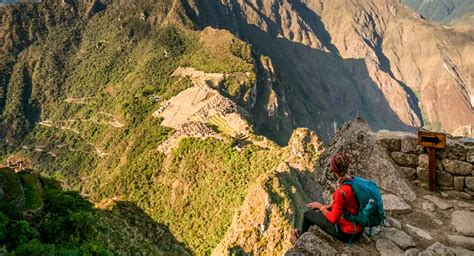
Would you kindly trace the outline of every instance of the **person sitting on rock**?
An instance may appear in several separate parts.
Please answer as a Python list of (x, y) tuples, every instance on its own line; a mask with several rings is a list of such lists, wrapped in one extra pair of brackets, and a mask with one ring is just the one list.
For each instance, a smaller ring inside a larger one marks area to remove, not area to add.
[(341, 153), (338, 153), (331, 157), (330, 164), (330, 169), (336, 177), (339, 186), (333, 194), (333, 201), (332, 205), (324, 205), (318, 202), (312, 202), (307, 204), (307, 207), (311, 209), (304, 212), (304, 215), (301, 232), (296, 229), (291, 231), (291, 237), (290, 241), (294, 244), (301, 234), (308, 231), (311, 225), (316, 225), (329, 234), (338, 239), (346, 243), (358, 241), (362, 235), (363, 231), (363, 227), (358, 224), (354, 223), (343, 218), (343, 214), (347, 212), (353, 215), (356, 215), (359, 207), (357, 199), (351, 185), (343, 184), (344, 180), (352, 179), (353, 177), (347, 175), (348, 168), (350, 163), (349, 159)]

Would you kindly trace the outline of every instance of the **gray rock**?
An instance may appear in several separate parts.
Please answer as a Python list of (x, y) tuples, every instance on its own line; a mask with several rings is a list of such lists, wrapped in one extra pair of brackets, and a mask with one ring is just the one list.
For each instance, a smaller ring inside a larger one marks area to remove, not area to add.
[(455, 253), (448, 247), (444, 245), (439, 242), (436, 242), (420, 254), (422, 256), (455, 256)]
[(429, 158), (427, 154), (420, 154), (418, 157), (418, 166), (422, 168), (426, 168), (427, 169), (429, 165)]
[(429, 176), (429, 170), (426, 168), (419, 167), (416, 169), (417, 173), (417, 178), (424, 183), (428, 184), (429, 179), (428, 174)]
[(470, 256), (474, 255), (474, 252), (470, 250), (458, 247), (450, 247), (450, 249), (454, 252), (456, 256)]
[(404, 232), (400, 230), (394, 228), (390, 228), (386, 230), (385, 229), (384, 236), (393, 242), (399, 247), (402, 249), (407, 249), (407, 248), (415, 246), (416, 244), (414, 240), (411, 236)]
[(401, 150), (403, 153), (418, 154), (419, 154), (423, 151), (423, 147), (417, 144), (417, 137), (413, 135), (414, 136), (407, 136), (402, 138), (401, 143)]
[(435, 206), (432, 202), (426, 201), (422, 203), (422, 206), (423, 210), (433, 212), (435, 211)]
[(464, 202), (465, 201), (454, 200), (450, 201), (457, 206), (459, 208), (471, 208), (469, 207), (474, 206), (472, 204)]
[(448, 159), (443, 159), (442, 162), (444, 167), (447, 172), (457, 175), (468, 175), (471, 173), (472, 169), (472, 165), (469, 163), (461, 161)]
[(454, 178), (454, 189), (457, 191), (462, 191), (464, 190), (465, 182), (465, 178), (463, 177), (457, 176), (455, 177)]
[(384, 208), (384, 210), (389, 211), (391, 211), (403, 213), (410, 212), (412, 207), (408, 204), (401, 198), (395, 195), (391, 194), (383, 194), (382, 197)]
[(471, 197), (474, 196), (474, 191), (471, 191), (467, 189), (464, 189), (464, 192), (470, 195)]
[(449, 150), (447, 156), (448, 158), (462, 161), (466, 161), (467, 150), (465, 146), (463, 144), (459, 143), (450, 143), (449, 146)]
[(400, 152), (393, 152), (392, 151), (391, 156), (396, 163), (402, 166), (409, 167), (416, 167), (418, 164), (418, 159), (417, 155), (412, 154), (408, 154)]
[(424, 195), (423, 198), (430, 201), (435, 204), (438, 208), (442, 210), (446, 210), (454, 207), (453, 206), (451, 203), (447, 202), (444, 200), (434, 196), (430, 195)]
[(408, 167), (400, 167), (400, 170), (404, 177), (410, 180), (412, 180), (416, 178), (416, 170), (414, 168)]
[(441, 192), (441, 194), (443, 197), (456, 198), (464, 199), (468, 200), (472, 199), (472, 196), (464, 192), (454, 191), (444, 191), (446, 192)]
[(454, 179), (452, 174), (445, 172), (437, 170), (436, 173), (436, 180), (438, 185), (443, 186), (452, 187), (453, 185)]
[(399, 167), (395, 164), (388, 151), (377, 141), (376, 137), (365, 122), (359, 118), (351, 122), (345, 123), (333, 137), (329, 143), (327, 148), (322, 152), (318, 160), (317, 167), (318, 173), (315, 177), (322, 188), (324, 199), (328, 202), (332, 200), (332, 194), (335, 184), (333, 174), (328, 166), (331, 156), (338, 152), (343, 152), (352, 159), (352, 163), (349, 169), (349, 174), (361, 176), (365, 178), (374, 180), (381, 189), (388, 191), (399, 196), (408, 201), (413, 201), (417, 198), (413, 190), (399, 172)]
[(386, 148), (390, 151), (400, 151), (401, 143), (400, 138), (394, 137), (383, 137), (378, 139), (382, 146)]
[(433, 238), (428, 231), (412, 226), (408, 224), (405, 224), (406, 231), (410, 234), (410, 235), (415, 236), (422, 238), (426, 240), (433, 240)]
[(470, 237), (458, 235), (448, 235), (448, 239), (451, 245), (459, 246), (465, 248), (469, 250), (474, 250), (474, 237)]
[(294, 248), (293, 248), (285, 253), (285, 256), (302, 255), (336, 255), (337, 251), (331, 246), (330, 246), (328, 242), (311, 232), (304, 232), (295, 244)]
[(416, 177), (422, 182), (428, 184), (428, 176), (429, 170), (425, 168), (419, 167), (417, 168), (416, 169)]
[(394, 218), (387, 216), (387, 220), (389, 221), (390, 225), (398, 229), (402, 229), (402, 223), (398, 220)]
[(458, 232), (463, 235), (468, 236), (474, 236), (474, 212), (457, 210), (452, 213), (451, 218), (451, 224), (455, 229)]
[(380, 254), (380, 256), (388, 256), (399, 255), (403, 255), (404, 252), (394, 243), (391, 241), (385, 238), (381, 238), (376, 241), (376, 248), (377, 250)]
[(404, 256), (417, 256), (420, 252), (420, 250), (416, 248), (413, 248), (409, 249), (404, 252)]
[(465, 180), (465, 184), (466, 188), (472, 191), (474, 191), (474, 177), (466, 177)]
[(474, 148), (470, 148), (468, 151), (467, 156), (467, 161), (471, 163), (474, 163)]

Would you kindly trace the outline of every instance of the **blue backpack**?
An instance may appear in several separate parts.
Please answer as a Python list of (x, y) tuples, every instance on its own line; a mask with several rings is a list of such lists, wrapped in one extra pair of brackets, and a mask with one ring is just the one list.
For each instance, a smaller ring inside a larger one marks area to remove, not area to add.
[(369, 227), (369, 236), (372, 227), (380, 225), (384, 221), (385, 217), (384, 209), (383, 204), (381, 193), (375, 182), (371, 180), (367, 180), (357, 176), (353, 176), (353, 179), (343, 181), (343, 184), (351, 185), (356, 197), (359, 204), (359, 208), (357, 214), (353, 215), (349, 213), (345, 213), (343, 216), (345, 219), (358, 224), (364, 227)]

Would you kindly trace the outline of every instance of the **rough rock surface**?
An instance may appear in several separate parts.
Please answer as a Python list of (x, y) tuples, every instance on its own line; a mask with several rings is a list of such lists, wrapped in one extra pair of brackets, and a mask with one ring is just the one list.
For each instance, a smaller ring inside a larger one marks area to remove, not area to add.
[(436, 205), (436, 206), (442, 210), (446, 210), (452, 208), (453, 206), (451, 203), (447, 202), (444, 200), (434, 196), (430, 195), (425, 195), (423, 198), (430, 201)]
[(457, 160), (443, 159), (442, 163), (446, 171), (451, 173), (453, 174), (466, 175), (471, 174), (472, 169), (472, 165), (468, 163), (461, 161)]
[(448, 235), (449, 242), (453, 245), (463, 247), (469, 250), (473, 250), (474, 252), (474, 237), (470, 237), (458, 235)]
[(457, 191), (462, 191), (464, 190), (465, 182), (465, 178), (463, 177), (454, 177), (454, 189)]
[(412, 154), (405, 153), (399, 152), (392, 152), (391, 155), (393, 159), (394, 159), (396, 163), (402, 166), (409, 167), (416, 167), (418, 163), (418, 158), (416, 155)]
[(451, 220), (451, 224), (457, 231), (458, 232), (463, 235), (474, 237), (474, 212), (468, 211), (463, 211), (457, 210), (452, 213)]
[[(440, 198), (439, 194), (429, 192), (418, 186), (413, 191), (403, 178), (399, 178), (412, 192), (416, 191), (418, 196), (412, 201), (406, 200), (402, 194), (398, 195), (400, 183), (385, 183), (383, 189), (383, 198), (387, 216), (385, 224), (372, 229), (372, 238), (364, 237), (361, 241), (354, 244), (352, 248), (337, 241), (323, 232), (318, 227), (313, 227), (310, 234), (304, 234), (295, 247), (285, 255), (431, 255), (474, 255), (473, 246), (474, 238), (467, 236), (468, 233), (461, 230), (463, 228), (474, 232), (474, 228), (467, 224), (474, 217), (468, 216), (458, 216), (460, 211), (464, 214), (474, 214), (474, 201), (454, 200), (449, 194), (447, 198)], [(320, 155), (315, 174), (315, 179), (320, 181), (323, 194), (327, 200), (331, 195), (335, 185), (327, 169), (328, 157), (338, 151), (342, 151), (350, 155), (353, 161), (352, 165), (359, 167), (350, 169), (352, 174), (363, 176), (370, 176), (366, 162), (375, 159), (366, 157), (367, 152), (380, 158), (380, 153), (368, 150), (372, 133), (363, 133), (364, 124), (360, 119), (346, 125), (335, 135), (339, 140), (330, 142), (328, 149)], [(385, 179), (390, 180), (392, 174), (389, 169), (381, 175)], [(456, 218), (462, 222), (460, 229), (455, 226)], [(385, 147), (382, 151), (389, 158), (390, 150)], [(401, 168), (394, 168), (398, 173), (402, 173)], [(387, 139), (385, 143), (396, 143)], [(420, 181), (413, 181), (414, 185)], [(328, 244), (333, 250), (327, 248)], [(316, 250), (319, 246), (322, 250)], [(382, 161), (386, 161), (382, 156)]]
[(390, 228), (385, 231), (384, 236), (393, 242), (399, 247), (402, 249), (406, 249), (410, 247), (414, 247), (416, 244), (413, 238), (409, 235), (403, 231), (399, 230), (395, 228)]
[(416, 176), (416, 169), (408, 167), (400, 167), (400, 170), (404, 177), (410, 180), (413, 180)]
[(411, 210), (411, 207), (401, 198), (392, 194), (385, 194), (381, 196), (383, 201), (384, 206), (384, 210), (389, 211), (402, 212), (406, 212)]
[(405, 226), (408, 233), (412, 235), (417, 236), (424, 239), (429, 240), (433, 240), (433, 238), (430, 233), (425, 230), (422, 229), (408, 224), (405, 225)]
[(454, 256), (455, 254), (451, 249), (442, 244), (438, 242), (436, 242), (420, 254), (422, 256), (430, 256), (439, 255)]
[(465, 184), (466, 188), (472, 191), (474, 191), (474, 177), (466, 177), (465, 180)]
[(376, 240), (376, 247), (381, 256), (401, 255), (403, 254), (403, 250), (402, 250), (394, 243), (388, 239), (384, 238), (383, 238)]
[(413, 190), (402, 177), (398, 170), (398, 168), (390, 157), (388, 152), (377, 141), (374, 134), (365, 122), (362, 119), (358, 118), (353, 121), (345, 124), (334, 136), (326, 149), (320, 156), (317, 167), (316, 178), (323, 188), (323, 194), (325, 199), (329, 202), (332, 198), (332, 191), (334, 191), (335, 184), (332, 172), (328, 169), (328, 164), (331, 156), (337, 152), (343, 152), (351, 158), (352, 162), (348, 173), (356, 174), (369, 179), (373, 179), (381, 188), (391, 191), (394, 194), (408, 201), (412, 201), (417, 198)]

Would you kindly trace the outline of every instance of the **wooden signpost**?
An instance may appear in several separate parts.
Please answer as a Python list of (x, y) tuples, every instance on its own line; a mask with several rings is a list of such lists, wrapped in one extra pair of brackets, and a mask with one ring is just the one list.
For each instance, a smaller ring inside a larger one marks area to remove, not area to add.
[(418, 133), (418, 143), (419, 145), (427, 147), (429, 155), (429, 189), (433, 192), (436, 188), (436, 149), (444, 149), (446, 146), (446, 134), (419, 130)]

